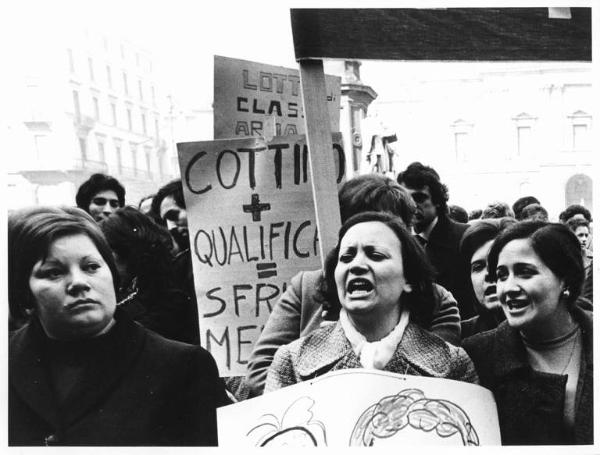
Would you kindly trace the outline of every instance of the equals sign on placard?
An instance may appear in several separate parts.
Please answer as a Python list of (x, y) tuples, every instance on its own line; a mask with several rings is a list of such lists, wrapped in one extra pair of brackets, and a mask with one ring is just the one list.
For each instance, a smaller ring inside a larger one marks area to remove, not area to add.
[(256, 266), (258, 273), (258, 278), (261, 279), (277, 276), (276, 266), (277, 267), (276, 263), (260, 263), (256, 265)]

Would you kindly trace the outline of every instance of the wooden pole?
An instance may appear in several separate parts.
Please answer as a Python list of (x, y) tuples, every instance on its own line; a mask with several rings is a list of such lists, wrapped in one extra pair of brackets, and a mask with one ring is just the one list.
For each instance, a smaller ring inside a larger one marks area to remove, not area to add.
[(337, 234), (341, 223), (337, 191), (335, 164), (332, 151), (332, 137), (330, 125), (330, 118), (326, 101), (325, 75), (322, 60), (300, 60), (299, 64), (302, 93), (304, 108), (305, 128), (309, 153), (309, 162), (319, 240), (319, 248), (322, 266), (328, 252), (334, 248), (337, 242)]

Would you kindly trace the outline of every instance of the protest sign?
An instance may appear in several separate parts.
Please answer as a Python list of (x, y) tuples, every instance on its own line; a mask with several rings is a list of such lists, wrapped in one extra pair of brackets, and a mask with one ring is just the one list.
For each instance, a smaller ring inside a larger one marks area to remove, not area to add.
[(463, 446), (497, 445), (501, 443), (496, 405), (492, 393), (481, 386), (448, 379), (403, 375), (377, 370), (351, 369), (337, 371), (245, 401), (218, 409), (219, 446), (224, 447), (283, 446), (294, 447), (325, 446), (329, 447), (368, 446), (383, 447), (409, 444)]
[[(194, 277), (200, 325), (201, 343), (215, 358), (222, 376), (244, 375), (249, 354), (277, 299), (284, 290), (291, 277), (300, 271), (317, 269), (321, 266), (306, 143), (304, 136), (284, 136), (265, 143), (263, 137), (177, 144), (188, 219)], [(341, 134), (333, 134), (331, 152), (335, 161), (337, 185), (343, 181), (345, 168)], [(326, 195), (337, 205), (337, 193)]]
[[(303, 105), (301, 95), (299, 70), (218, 56), (214, 58), (214, 138), (219, 139), (263, 135), (267, 137), (305, 134)], [(326, 75), (326, 100), (329, 112), (331, 132), (339, 132), (341, 77)]]

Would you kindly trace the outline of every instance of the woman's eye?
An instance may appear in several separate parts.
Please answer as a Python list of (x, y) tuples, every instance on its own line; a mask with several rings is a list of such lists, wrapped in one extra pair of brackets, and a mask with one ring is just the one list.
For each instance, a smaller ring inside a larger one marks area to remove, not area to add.
[(369, 254), (369, 257), (375, 261), (381, 261), (385, 259), (386, 259), (386, 255), (383, 254), (375, 251), (374, 251)]
[(354, 256), (348, 253), (345, 253), (339, 256), (339, 262), (345, 263), (349, 263), (352, 259), (353, 257)]
[(508, 275), (507, 271), (501, 269), (496, 271), (496, 276), (498, 281), (505, 281)]
[(60, 276), (61, 274), (61, 270), (59, 269), (46, 269), (41, 272), (41, 276), (44, 278), (54, 279)]
[(486, 268), (486, 265), (482, 263), (473, 263), (471, 266), (471, 272), (474, 273), (480, 272)]
[(97, 263), (90, 263), (84, 266), (84, 270), (91, 272), (93, 272), (97, 270), (101, 267), (101, 265)]

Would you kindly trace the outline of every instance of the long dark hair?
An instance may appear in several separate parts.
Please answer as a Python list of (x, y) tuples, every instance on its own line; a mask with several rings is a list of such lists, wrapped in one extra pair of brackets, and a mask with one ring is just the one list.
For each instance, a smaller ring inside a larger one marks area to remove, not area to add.
[(171, 240), (167, 230), (153, 222), (150, 218), (131, 206), (118, 209), (106, 219), (101, 222), (100, 226), (111, 248), (126, 264), (131, 273), (137, 277), (137, 284), (141, 292), (152, 292), (159, 293), (173, 284), (172, 257), (170, 252)]
[(410, 309), (412, 320), (424, 328), (428, 328), (432, 320), (435, 306), (433, 276), (433, 270), (423, 250), (406, 229), (400, 218), (381, 212), (363, 212), (349, 218), (342, 226), (339, 232), (337, 246), (328, 254), (325, 265), (325, 278), (322, 283), (322, 291), (326, 298), (324, 306), (328, 313), (328, 318), (332, 319), (339, 315), (341, 306), (337, 292), (334, 275), (338, 261), (340, 244), (342, 239), (350, 228), (360, 223), (376, 221), (385, 224), (396, 234), (401, 244), (403, 265), (406, 282), (411, 285), (412, 289), (410, 293), (402, 293), (399, 303)]

